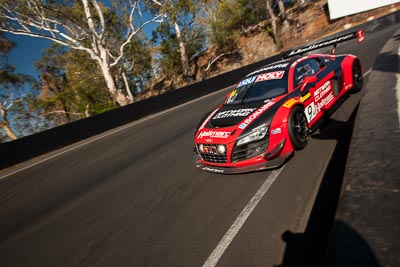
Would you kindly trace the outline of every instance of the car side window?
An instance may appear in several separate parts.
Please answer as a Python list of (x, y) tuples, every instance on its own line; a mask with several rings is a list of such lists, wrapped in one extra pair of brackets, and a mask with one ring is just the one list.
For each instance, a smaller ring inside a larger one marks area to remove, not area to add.
[(316, 58), (317, 59), (312, 58), (314, 59), (309, 59), (305, 60), (297, 65), (295, 68), (294, 75), (294, 83), (295, 87), (301, 85), (304, 79), (304, 77), (315, 75), (320, 69), (324, 67), (324, 63), (320, 60)]

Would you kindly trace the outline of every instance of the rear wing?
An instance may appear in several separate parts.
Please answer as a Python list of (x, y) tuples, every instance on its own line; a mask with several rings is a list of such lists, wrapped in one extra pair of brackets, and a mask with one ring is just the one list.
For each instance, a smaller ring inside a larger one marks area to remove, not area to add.
[(365, 36), (364, 32), (361, 28), (360, 30), (334, 38), (323, 41), (319, 43), (313, 44), (295, 49), (287, 52), (287, 53), (283, 55), (283, 59), (292, 57), (296, 55), (301, 55), (304, 53), (328, 46), (333, 46), (333, 48), (330, 54), (334, 54), (336, 47), (337, 44), (343, 42), (353, 39), (357, 39), (358, 43), (364, 42)]

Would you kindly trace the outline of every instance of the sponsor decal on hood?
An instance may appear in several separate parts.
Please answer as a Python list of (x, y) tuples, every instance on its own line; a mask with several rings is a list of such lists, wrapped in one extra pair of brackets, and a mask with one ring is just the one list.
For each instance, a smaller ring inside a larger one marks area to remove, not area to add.
[(216, 114), (217, 115), (212, 118), (214, 119), (218, 119), (232, 117), (245, 117), (255, 110), (255, 108), (244, 108), (246, 109), (229, 110), (220, 112)]
[(268, 109), (273, 106), (277, 102), (274, 100), (268, 100), (264, 101), (260, 101), (243, 105), (225, 105), (217, 112), (215, 114), (210, 121), (210, 125), (207, 127), (228, 127), (236, 125), (239, 125), (239, 129), (244, 129)]
[(262, 106), (245, 119), (239, 126), (239, 128), (243, 130), (244, 129), (261, 115), (272, 106), (276, 103), (273, 101), (268, 101)]
[(218, 111), (216, 111), (209, 121), (211, 125), (208, 125), (208, 128), (213, 127), (229, 127), (235, 125), (239, 123), (245, 118), (262, 106), (264, 102), (252, 102), (254, 103), (238, 104), (236, 105), (230, 104), (222, 106)]
[(222, 131), (215, 131), (209, 130), (211, 131), (201, 131), (198, 136), (198, 138), (209, 137), (216, 138), (220, 138), (225, 139), (230, 137), (230, 132)]

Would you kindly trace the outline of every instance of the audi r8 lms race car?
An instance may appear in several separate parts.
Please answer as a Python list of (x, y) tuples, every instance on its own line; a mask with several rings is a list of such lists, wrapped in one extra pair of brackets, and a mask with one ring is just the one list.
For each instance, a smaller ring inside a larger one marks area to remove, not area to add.
[[(295, 49), (287, 53), (283, 60), (265, 66), (249, 74), (239, 82), (227, 96), (225, 102), (205, 116), (200, 122), (195, 132), (195, 150), (197, 155), (196, 166), (205, 171), (226, 174), (247, 172), (279, 167), (284, 164), (295, 151), (305, 147), (309, 139), (310, 134), (317, 129), (321, 121), (332, 113), (346, 98), (350, 92), (357, 92), (361, 90), (363, 83), (362, 66), (359, 59), (353, 55), (333, 55), (337, 43), (357, 38), (359, 44), (364, 38), (364, 32), (361, 30), (319, 43)], [(301, 57), (302, 53), (333, 45), (332, 54), (313, 54)]]

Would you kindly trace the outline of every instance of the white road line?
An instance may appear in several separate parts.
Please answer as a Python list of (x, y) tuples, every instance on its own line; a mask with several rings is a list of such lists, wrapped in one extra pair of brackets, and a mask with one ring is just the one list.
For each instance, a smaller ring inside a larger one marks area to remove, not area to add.
[(365, 77), (371, 73), (372, 69), (371, 67), (370, 69), (366, 71), (363, 75), (363, 77)]
[[(397, 106), (398, 117), (399, 123), (399, 129), (400, 127), (400, 73), (397, 73), (396, 75), (397, 79), (396, 88)], [(398, 49), (398, 57), (400, 60), (400, 46)]]
[(244, 224), (256, 207), (260, 201), (269, 189), (284, 168), (284, 166), (279, 169), (272, 171), (258, 190), (239, 215), (225, 234), (221, 240), (203, 265), (203, 267), (214, 267), (219, 261), (228, 247), (236, 236)]
[(114, 130), (112, 130), (97, 137), (78, 145), (49, 157), (37, 162), (7, 174), (3, 176), (0, 176), (0, 180), (8, 177), (12, 175), (40, 164), (52, 159), (60, 156), (81, 147), (94, 142), (103, 138), (131, 127), (141, 123), (152, 119), (156, 117), (183, 107), (191, 104), (201, 100), (205, 98), (210, 97), (221, 92), (227, 88), (225, 88), (212, 93), (190, 101), (180, 105), (160, 112), (146, 117), (130, 123), (126, 125), (120, 127)]

